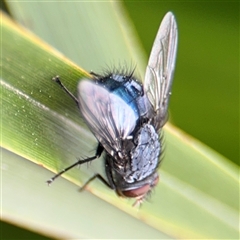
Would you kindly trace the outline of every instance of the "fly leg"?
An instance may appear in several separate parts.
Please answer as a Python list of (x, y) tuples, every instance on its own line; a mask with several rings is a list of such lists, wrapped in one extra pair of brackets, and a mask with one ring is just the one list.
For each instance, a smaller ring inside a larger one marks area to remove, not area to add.
[(61, 81), (59, 76), (56, 76), (51, 79), (54, 81), (59, 85), (60, 85), (61, 89), (62, 87), (64, 91), (74, 100), (78, 107), (79, 105), (79, 100), (66, 88), (68, 87), (65, 87)]
[(105, 169), (108, 181), (103, 177), (99, 174), (97, 173), (93, 176), (81, 187), (80, 191), (84, 190), (89, 183), (96, 179), (99, 179), (104, 185), (113, 190), (115, 190), (116, 189), (113, 178), (111, 170), (111, 167), (109, 162), (106, 158), (105, 167)]
[(73, 164), (66, 168), (61, 171), (55, 175), (47, 181), (46, 181), (49, 186), (53, 181), (64, 173), (76, 166), (79, 165), (89, 162), (96, 159), (100, 157), (104, 149), (103, 148), (101, 144), (99, 143), (97, 148), (95, 156), (91, 157), (81, 160), (79, 160)]
[(79, 191), (83, 191), (87, 186), (87, 185), (93, 181), (93, 180), (98, 179), (105, 185), (109, 188), (113, 190), (114, 190), (116, 189), (112, 187), (101, 175), (97, 173), (98, 174), (93, 175), (80, 189)]

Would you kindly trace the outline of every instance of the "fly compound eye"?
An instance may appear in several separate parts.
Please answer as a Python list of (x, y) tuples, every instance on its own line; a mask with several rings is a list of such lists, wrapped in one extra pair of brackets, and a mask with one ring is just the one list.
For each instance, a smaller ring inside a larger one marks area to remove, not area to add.
[(158, 184), (159, 180), (159, 176), (156, 176), (156, 177), (152, 183), (148, 183), (138, 188), (124, 191), (121, 191), (121, 195), (125, 196), (126, 197), (133, 198), (137, 198), (145, 195), (154, 187)]
[(133, 198), (138, 198), (136, 197), (144, 196), (151, 188), (152, 187), (148, 184), (147, 184), (143, 186), (138, 188), (124, 191), (121, 192), (121, 196), (122, 195), (126, 197)]

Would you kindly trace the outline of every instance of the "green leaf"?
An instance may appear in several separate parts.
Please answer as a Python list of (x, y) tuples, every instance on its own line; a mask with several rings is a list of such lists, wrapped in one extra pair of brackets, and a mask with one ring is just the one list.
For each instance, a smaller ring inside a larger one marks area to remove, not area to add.
[[(75, 161), (76, 157), (88, 156), (94, 153), (96, 141), (83, 122), (74, 103), (50, 79), (57, 74), (61, 76), (63, 82), (75, 93), (78, 79), (88, 76), (87, 72), (79, 68), (57, 52), (26, 31), (16, 26), (3, 15), (2, 34), (2, 62), (1, 99), (2, 106), (1, 129), (2, 137), (1, 146), (7, 150), (2, 149), (3, 199), (3, 220), (17, 224), (49, 236), (65, 238), (158, 238), (237, 238), (239, 233), (238, 224), (238, 169), (217, 153), (168, 124), (165, 129), (166, 147), (165, 158), (160, 169), (161, 180), (149, 202), (144, 203), (141, 209), (132, 208), (130, 200), (117, 197), (115, 193), (103, 186), (101, 182), (95, 181), (89, 185), (88, 189), (93, 195), (87, 192), (78, 193), (78, 187), (61, 178), (54, 183), (49, 190), (43, 182), (53, 175), (41, 166), (57, 171)], [(115, 49), (117, 38), (121, 52), (126, 38), (120, 34), (114, 41), (108, 29), (100, 28), (108, 33), (109, 41), (104, 38), (100, 45), (100, 38), (88, 37), (80, 46), (81, 50), (87, 45), (86, 41), (93, 41), (90, 46), (101, 54), (96, 53), (96, 62), (107, 61), (109, 55), (100, 55), (111, 48), (111, 55)], [(94, 162), (88, 167), (82, 166), (68, 172), (64, 176), (79, 186), (96, 172), (101, 172), (103, 168), (102, 159)], [(120, 11), (116, 17), (116, 8), (111, 5), (104, 4), (103, 17), (110, 15), (115, 27), (119, 25)], [(65, 17), (64, 23), (68, 24), (68, 19), (77, 22), (74, 14), (69, 18), (55, 6), (59, 17)], [(96, 17), (96, 11), (81, 10), (95, 16), (94, 22), (105, 24), (104, 20)], [(85, 30), (95, 33), (94, 24), (89, 27), (87, 20), (84, 16)], [(40, 14), (45, 22), (47, 17), (46, 9), (42, 10), (46, 15)], [(90, 54), (86, 53), (80, 58), (86, 60)], [(50, 22), (60, 22), (50, 20), (45, 26), (50, 28)], [(85, 37), (84, 28), (80, 32)], [(38, 164), (34, 164), (26, 160), (26, 158)], [(73, 9), (75, 4), (70, 4)], [(129, 48), (124, 52), (130, 52)]]

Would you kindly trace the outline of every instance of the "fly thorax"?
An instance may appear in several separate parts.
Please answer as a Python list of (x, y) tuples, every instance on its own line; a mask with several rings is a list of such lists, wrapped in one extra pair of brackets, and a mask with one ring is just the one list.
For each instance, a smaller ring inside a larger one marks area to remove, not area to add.
[(158, 165), (159, 161), (158, 159), (160, 154), (160, 148), (161, 148), (160, 144), (159, 137), (153, 126), (149, 124), (144, 124), (136, 133), (134, 137), (133, 142), (135, 146), (131, 149), (130, 154), (131, 159), (128, 163), (124, 177), (126, 182), (130, 183), (142, 180), (153, 173), (156, 169)]

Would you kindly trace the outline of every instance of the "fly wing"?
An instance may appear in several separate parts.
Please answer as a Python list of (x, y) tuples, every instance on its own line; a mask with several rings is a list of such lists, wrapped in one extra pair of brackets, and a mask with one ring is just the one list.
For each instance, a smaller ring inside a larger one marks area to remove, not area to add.
[(176, 21), (174, 15), (170, 12), (168, 12), (163, 19), (154, 42), (146, 71), (144, 83), (144, 90), (156, 113), (155, 121), (154, 125), (155, 125), (157, 129), (163, 126), (167, 119), (167, 110), (169, 101), (169, 97), (171, 93), (171, 88), (175, 66), (176, 55), (177, 49), (177, 45), (178, 35)]
[(131, 133), (134, 129), (137, 121), (137, 117), (131, 107), (118, 96), (110, 92), (103, 87), (93, 82), (86, 80), (82, 80), (79, 84), (78, 89), (79, 107), (84, 119), (91, 130), (98, 140), (109, 154), (113, 155), (118, 152), (122, 150), (122, 140), (126, 139)]

